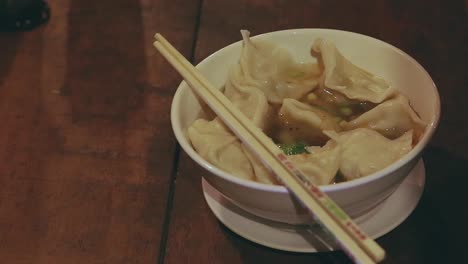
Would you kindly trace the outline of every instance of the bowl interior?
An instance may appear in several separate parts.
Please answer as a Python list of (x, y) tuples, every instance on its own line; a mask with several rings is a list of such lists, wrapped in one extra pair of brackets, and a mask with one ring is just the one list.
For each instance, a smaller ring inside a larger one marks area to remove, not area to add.
[[(252, 38), (271, 41), (288, 50), (298, 62), (310, 62), (315, 60), (310, 54), (310, 49), (315, 39), (322, 38), (333, 41), (342, 54), (353, 63), (366, 70), (385, 79), (394, 87), (409, 98), (412, 106), (420, 116), (428, 125), (425, 133), (415, 148), (402, 159), (381, 171), (355, 180), (332, 185), (320, 186), (324, 191), (342, 188), (348, 188), (354, 185), (361, 184), (387, 174), (411, 160), (420, 153), (431, 137), (438, 123), (440, 112), (440, 104), (437, 90), (429, 74), (415, 60), (405, 53), (391, 45), (376, 39), (356, 33), (336, 30), (322, 29), (295, 29), (262, 34)], [(186, 83), (182, 82), (174, 97), (171, 110), (171, 120), (174, 132), (178, 141), (186, 153), (200, 165), (211, 172), (230, 181), (255, 188), (279, 192), (286, 192), (286, 188), (279, 186), (272, 186), (240, 179), (216, 168), (207, 162), (196, 153), (192, 147), (186, 134), (187, 129), (201, 113), (201, 106)], [(239, 61), (242, 44), (240, 40), (214, 53), (196, 66), (216, 87), (222, 88), (227, 78), (230, 67)]]

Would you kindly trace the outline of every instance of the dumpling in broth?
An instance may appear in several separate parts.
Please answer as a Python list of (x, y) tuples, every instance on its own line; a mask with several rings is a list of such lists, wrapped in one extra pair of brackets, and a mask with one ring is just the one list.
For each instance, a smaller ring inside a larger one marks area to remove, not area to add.
[(388, 166), (402, 157), (412, 149), (412, 137), (413, 131), (411, 130), (405, 133), (400, 137), (394, 140), (388, 139), (379, 133), (373, 130), (365, 128), (360, 128), (340, 133), (333, 131), (324, 131), (325, 134), (338, 143), (341, 147), (341, 154), (340, 171), (344, 178), (348, 180), (359, 178), (380, 170)]
[(263, 164), (257, 156), (248, 148), (243, 144), (242, 143), (242, 147), (246, 156), (249, 160), (253, 169), (255, 176), (257, 181), (261, 183), (272, 184), (279, 184), (279, 183), (276, 177), (271, 171), (271, 170), (264, 166)]
[(226, 83), (224, 93), (236, 107), (238, 107), (255, 125), (263, 130), (268, 124), (268, 118), (271, 114), (271, 108), (264, 93), (256, 87), (243, 83), (239, 67), (234, 67), (230, 70), (228, 79)]
[(324, 71), (321, 84), (325, 87), (339, 92), (343, 94), (348, 98), (375, 103), (380, 103), (395, 93), (395, 91), (385, 80), (374, 75), (356, 66), (346, 59), (338, 50), (332, 42), (318, 38), (314, 43), (313, 50), (321, 55), (321, 59), (324, 67)]
[(264, 92), (269, 102), (277, 104), (281, 103), (283, 98), (290, 98), (299, 99), (317, 86), (320, 72), (317, 64), (304, 64), (295, 62), (288, 51), (269, 42), (257, 40), (251, 41), (249, 37), (250, 32), (245, 30), (241, 30), (243, 41), (242, 51), (238, 67), (240, 67), (243, 76), (242, 81), (251, 86), (257, 87)]
[(195, 150), (206, 160), (213, 165), (221, 169), (238, 177), (249, 180), (256, 180), (254, 174), (253, 169), (248, 159), (245, 154), (241, 143), (218, 118), (211, 121), (201, 119), (196, 120), (188, 129), (188, 136)]
[(355, 119), (349, 122), (340, 123), (345, 130), (349, 130), (361, 127), (366, 127), (377, 131), (389, 138), (395, 138), (400, 136), (405, 132), (409, 130), (414, 129), (416, 135), (422, 134), (426, 125), (418, 116), (414, 111), (409, 104), (409, 100), (404, 95), (399, 95), (378, 105), (374, 108), (364, 113)]
[[(274, 140), (283, 143), (288, 143), (300, 141), (303, 141), (309, 145), (320, 145), (327, 141), (327, 137), (322, 132), (322, 130), (331, 130), (340, 131), (341, 129), (338, 123), (338, 119), (334, 116), (323, 110), (317, 107), (303, 103), (293, 99), (283, 99), (283, 103), (279, 111), (279, 116), (280, 128), (274, 128), (273, 133), (277, 133), (277, 135), (273, 135)], [(289, 136), (284, 136), (285, 134)]]
[(237, 138), (223, 123), (218, 117), (211, 121), (200, 119), (196, 120), (188, 129), (188, 136), (195, 150), (205, 159), (211, 164), (227, 172), (240, 178), (246, 179), (268, 184), (278, 184), (277, 180), (271, 173), (251, 151), (241, 142)]
[(288, 156), (289, 160), (291, 160), (303, 173), (310, 181), (317, 185), (324, 185), (332, 183), (339, 168), (341, 153), (340, 155), (341, 150), (340, 146), (335, 143), (334, 141), (330, 140), (325, 146), (321, 147), (308, 147), (309, 154), (301, 154)]

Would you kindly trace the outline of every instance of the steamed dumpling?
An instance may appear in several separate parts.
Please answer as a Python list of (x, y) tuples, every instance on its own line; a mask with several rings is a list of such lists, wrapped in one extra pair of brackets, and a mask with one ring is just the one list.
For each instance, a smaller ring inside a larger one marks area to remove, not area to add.
[(269, 102), (277, 104), (281, 103), (283, 98), (291, 98), (298, 99), (314, 89), (317, 85), (320, 72), (317, 64), (306, 64), (296, 63), (288, 51), (273, 44), (268, 42), (259, 40), (251, 41), (249, 37), (250, 32), (242, 29), (243, 43), (243, 47), (238, 67), (240, 67), (245, 84), (256, 87), (263, 91)]
[(425, 127), (425, 123), (421, 120), (411, 107), (407, 98), (402, 95), (399, 95), (394, 98), (384, 102), (378, 105), (374, 108), (364, 113), (355, 119), (349, 122), (344, 122), (340, 125), (346, 130), (349, 130), (360, 127), (366, 127), (377, 131), (390, 138), (395, 138), (400, 136), (405, 132), (411, 129), (418, 130), (418, 134), (422, 133)]
[(255, 125), (263, 130), (268, 124), (268, 118), (270, 115), (271, 110), (265, 95), (261, 90), (256, 87), (243, 83), (242, 82), (242, 76), (238, 67), (233, 67), (229, 73), (229, 77), (226, 83), (224, 93), (228, 99), (248, 117)]
[(253, 169), (248, 159), (245, 154), (241, 143), (217, 117), (216, 119), (209, 121), (202, 119), (197, 120), (188, 128), (188, 136), (195, 150), (207, 161), (216, 167), (243, 179), (251, 180), (255, 180)]
[(242, 143), (242, 147), (246, 156), (249, 160), (251, 164), (256, 180), (261, 183), (272, 184), (279, 184), (278, 180), (277, 180), (275, 175), (271, 172), (272, 171), (263, 165), (263, 164), (257, 156), (248, 148), (243, 144)]
[(380, 103), (395, 93), (395, 91), (385, 80), (374, 75), (356, 66), (346, 59), (338, 50), (332, 42), (318, 38), (313, 45), (313, 50), (318, 53), (320, 53), (324, 68), (324, 72), (322, 78), (322, 85), (328, 88), (339, 92), (343, 94), (348, 98), (363, 101), (367, 101), (375, 103)]
[(312, 182), (317, 185), (324, 185), (332, 183), (339, 168), (341, 153), (340, 155), (341, 150), (340, 146), (333, 141), (329, 140), (325, 146), (321, 147), (309, 147), (308, 150), (310, 153), (301, 154), (288, 156), (289, 160), (293, 162), (299, 170), (301, 170), (306, 177)]
[(394, 138), (400, 136), (405, 132), (412, 129), (424, 130), (425, 124), (416, 114), (409, 104), (409, 100), (402, 95), (399, 95), (394, 98), (384, 102), (378, 105), (374, 108), (364, 113), (355, 119), (349, 122), (344, 122), (340, 125), (346, 130), (349, 130), (360, 127), (366, 127), (377, 131), (390, 138)]
[(359, 128), (353, 130), (339, 133), (332, 131), (325, 131), (323, 132), (340, 145), (341, 149), (341, 154), (340, 171), (346, 180), (351, 180), (365, 176), (380, 170), (388, 166), (399, 159), (411, 150), (412, 146), (412, 137), (413, 131), (411, 130), (405, 133), (400, 137), (394, 140), (388, 139), (379, 133), (373, 130), (365, 128)]
[[(336, 117), (321, 109), (298, 101), (293, 99), (284, 99), (282, 106), (279, 111), (280, 119), (286, 129), (285, 133), (289, 133), (296, 138), (301, 138), (307, 141), (307, 143), (312, 144), (326, 140), (328, 138), (321, 132), (324, 130), (333, 130), (340, 131), (341, 129), (338, 123), (338, 119)], [(290, 142), (281, 142), (285, 144)], [(283, 139), (283, 141), (287, 141), (287, 139)]]
[(216, 167), (240, 178), (246, 179), (268, 184), (278, 184), (276, 179), (269, 169), (268, 170), (255, 155), (241, 142), (237, 138), (223, 123), (220, 119), (217, 118), (211, 121), (200, 119), (196, 120), (188, 129), (188, 136), (194, 148), (203, 158)]

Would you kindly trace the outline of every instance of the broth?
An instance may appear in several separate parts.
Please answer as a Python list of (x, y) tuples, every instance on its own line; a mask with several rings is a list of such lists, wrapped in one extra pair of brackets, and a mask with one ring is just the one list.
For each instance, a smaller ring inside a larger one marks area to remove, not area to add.
[[(302, 98), (299, 101), (314, 108), (314, 112), (320, 116), (332, 116), (334, 120), (338, 125), (342, 121), (350, 121), (357, 117), (363, 113), (370, 110), (377, 104), (349, 99), (338, 92), (323, 88), (316, 88), (313, 92), (306, 95)], [(271, 123), (266, 132), (273, 140), (276, 144), (287, 144), (302, 143), (307, 145), (322, 146), (330, 139), (319, 131), (310, 131), (304, 126), (292, 124), (289, 120), (279, 113), (280, 105), (273, 105), (273, 114), (270, 119)]]

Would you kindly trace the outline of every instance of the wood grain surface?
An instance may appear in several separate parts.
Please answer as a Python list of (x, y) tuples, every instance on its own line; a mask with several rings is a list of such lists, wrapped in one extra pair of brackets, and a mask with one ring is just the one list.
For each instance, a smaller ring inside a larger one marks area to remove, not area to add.
[(387, 250), (388, 256), (384, 263), (468, 263), (466, 251), (468, 212), (465, 201), (468, 169), (468, 110), (466, 101), (468, 97), (468, 13), (467, 0), (372, 1), (304, 0), (285, 1), (247, 0), (231, 1), (197, 0), (126, 0), (49, 1), (52, 16), (48, 24), (26, 33), (0, 33), (0, 263), (283, 263), (351, 263), (343, 253), (300, 254), (269, 249), (242, 238), (223, 226), (210, 211), (203, 197), (200, 181), (205, 172), (180, 150), (172, 133), (169, 116), (171, 100), (181, 78), (152, 47), (154, 33), (160, 32), (195, 64), (225, 45), (240, 40), (240, 28), (249, 29), (254, 35), (271, 31), (294, 28), (329, 28), (353, 31), (381, 39), (405, 51), (421, 63), (430, 74), (438, 87), (442, 102), (442, 116), (438, 130), (423, 156), (426, 167), (426, 187), (419, 205), (409, 218), (393, 231), (377, 240)]
[(169, 120), (169, 110), (174, 88), (181, 78), (156, 53), (152, 45), (154, 31), (164, 32), (185, 55), (191, 52), (195, 29), (194, 24), (198, 11), (196, 3), (181, 1), (135, 1), (117, 0), (87, 1), (51, 1), (52, 18), (48, 24), (31, 32), (0, 35), (0, 210), (0, 263), (155, 263), (159, 255), (159, 246), (163, 232), (167, 200), (175, 169), (173, 163), (176, 147)]

